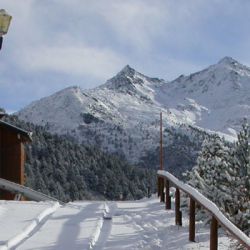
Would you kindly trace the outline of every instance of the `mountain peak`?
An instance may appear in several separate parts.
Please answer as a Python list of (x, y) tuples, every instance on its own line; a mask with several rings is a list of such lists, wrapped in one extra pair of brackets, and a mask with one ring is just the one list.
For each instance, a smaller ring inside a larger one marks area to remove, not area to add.
[(231, 71), (236, 72), (236, 74), (245, 75), (250, 76), (250, 68), (247, 66), (239, 62), (233, 58), (227, 56), (223, 58), (216, 64), (211, 66), (216, 68), (220, 69), (224, 68), (223, 69)]
[(164, 81), (157, 78), (152, 78), (145, 75), (139, 72), (134, 69), (129, 65), (127, 65), (113, 77), (111, 79), (107, 80), (105, 84), (102, 85), (102, 87), (111, 89), (116, 90), (123, 93), (130, 93), (130, 94), (135, 91), (137, 91), (139, 86), (143, 86), (147, 88), (151, 88), (148, 86), (160, 86)]
[(136, 83), (142, 84), (143, 82), (144, 81), (138, 78), (136, 73), (141, 74), (137, 72), (136, 71), (136, 70), (132, 68), (128, 65), (127, 65), (113, 77), (106, 82), (103, 86), (110, 88), (108, 89), (113, 89), (118, 90), (122, 92), (130, 92), (135, 90), (134, 84), (138, 84)]
[(219, 64), (228, 65), (232, 65), (239, 64), (238, 61), (237, 61), (231, 57), (227, 56), (223, 58), (217, 63)]
[(128, 76), (134, 75), (135, 71), (136, 73), (135, 68), (134, 70), (131, 66), (130, 68), (130, 65), (126, 65), (122, 70), (118, 72), (117, 76), (123, 75)]

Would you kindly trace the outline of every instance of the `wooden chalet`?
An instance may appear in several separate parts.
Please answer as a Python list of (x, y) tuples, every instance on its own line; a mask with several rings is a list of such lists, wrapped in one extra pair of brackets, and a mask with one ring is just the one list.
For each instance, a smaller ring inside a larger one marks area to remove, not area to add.
[[(0, 121), (0, 178), (1, 178), (23, 185), (25, 181), (24, 174), (25, 154), (24, 143), (31, 142), (32, 138), (31, 137), (31, 133), (10, 124), (1, 120)], [(9, 200), (14, 199), (14, 195), (6, 191), (0, 190), (0, 199)], [(4, 114), (0, 113), (0, 120), (3, 115)]]

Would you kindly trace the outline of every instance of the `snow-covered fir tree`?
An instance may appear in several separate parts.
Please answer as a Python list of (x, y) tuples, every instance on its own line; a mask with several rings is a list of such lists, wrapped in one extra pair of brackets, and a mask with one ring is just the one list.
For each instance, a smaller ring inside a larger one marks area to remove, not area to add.
[(230, 203), (230, 191), (228, 194), (228, 189), (230, 189), (230, 182), (231, 178), (228, 172), (230, 162), (229, 157), (230, 159), (229, 149), (221, 139), (217, 135), (212, 137), (208, 137), (204, 142), (202, 146), (202, 150), (197, 160), (197, 164), (189, 174), (189, 183), (199, 189), (202, 190), (203, 194), (211, 200), (217, 203), (224, 209), (224, 205)]
[(232, 216), (236, 223), (241, 225), (241, 229), (242, 228), (250, 235), (250, 129), (248, 123), (245, 121), (242, 127), (242, 129), (238, 135), (238, 140), (235, 144), (235, 148), (234, 153), (232, 158), (233, 166), (230, 170), (230, 175), (234, 177), (234, 182), (232, 182), (233, 188), (234, 203), (236, 203), (237, 210), (234, 217)]
[(250, 234), (250, 144), (249, 146), (250, 138), (250, 130), (248, 124), (244, 123), (242, 127), (242, 131), (239, 133), (237, 142), (233, 144), (230, 144), (217, 136), (208, 137), (204, 142), (199, 156), (197, 160), (197, 165), (189, 172), (187, 174), (189, 184), (200, 190), (205, 196), (217, 204), (220, 208), (229, 218), (233, 222), (246, 233)]

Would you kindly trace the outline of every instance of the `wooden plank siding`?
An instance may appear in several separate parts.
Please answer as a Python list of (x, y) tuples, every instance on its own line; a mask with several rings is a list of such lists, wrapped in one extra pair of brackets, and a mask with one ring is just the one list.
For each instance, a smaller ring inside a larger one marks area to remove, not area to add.
[[(24, 145), (19, 134), (5, 127), (0, 127), (0, 177), (19, 184), (24, 185), (24, 170), (25, 156), (25, 152)], [(0, 199), (4, 199), (6, 200), (13, 199), (15, 195), (11, 194), (6, 191), (1, 191), (0, 195)]]

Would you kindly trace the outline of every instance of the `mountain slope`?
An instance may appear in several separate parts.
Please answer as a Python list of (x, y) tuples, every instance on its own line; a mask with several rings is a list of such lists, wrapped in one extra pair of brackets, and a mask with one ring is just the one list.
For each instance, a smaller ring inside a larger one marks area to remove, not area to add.
[(214, 131), (219, 131), (231, 135), (236, 136), (235, 131), (239, 131), (243, 118), (250, 116), (250, 69), (229, 57), (225, 57), (216, 64), (209, 67), (202, 71), (186, 76), (181, 76), (175, 80), (163, 86), (162, 93), (158, 97), (178, 118), (182, 122), (186, 121), (191, 124)]
[[(170, 82), (145, 76), (127, 65), (115, 76), (99, 87), (84, 91), (77, 87), (68, 88), (33, 103), (21, 110), (18, 115), (21, 119), (45, 126), (52, 132), (72, 135), (80, 142), (92, 145), (98, 145), (105, 151), (117, 153), (127, 158), (130, 162), (138, 163), (150, 153), (154, 155), (157, 150), (159, 138), (159, 113), (163, 111), (164, 125), (164, 138), (165, 146), (173, 145), (176, 149), (176, 133), (188, 137), (178, 143), (189, 145), (193, 141), (197, 141), (197, 148), (204, 138), (204, 130), (220, 133), (232, 139), (236, 134), (244, 117), (250, 117), (250, 69), (229, 57), (225, 57), (216, 64), (196, 73), (186, 76), (182, 76)], [(159, 160), (154, 156), (153, 164), (157, 165)]]
[(92, 145), (99, 145), (104, 150), (110, 152), (115, 152), (127, 158), (133, 162), (137, 162), (142, 157), (144, 152), (151, 149), (154, 144), (154, 149), (158, 140), (158, 118), (161, 107), (155, 104), (153, 100), (155, 93), (165, 82), (159, 79), (147, 77), (137, 72), (128, 65), (115, 76), (99, 87), (91, 90), (82, 91), (79, 87), (71, 87), (32, 103), (17, 114), (21, 119), (45, 126), (52, 132), (62, 134), (70, 134), (76, 138), (81, 142)]

